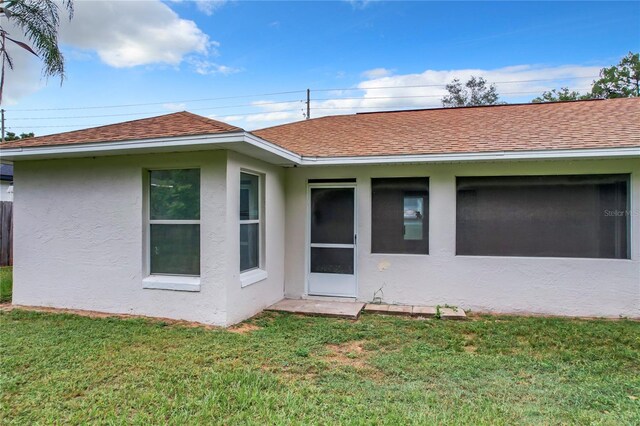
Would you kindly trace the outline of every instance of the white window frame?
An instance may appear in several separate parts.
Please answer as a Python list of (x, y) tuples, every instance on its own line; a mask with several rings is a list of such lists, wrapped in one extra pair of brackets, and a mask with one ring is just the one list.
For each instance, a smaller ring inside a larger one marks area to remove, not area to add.
[[(200, 225), (200, 234), (202, 230), (201, 226), (202, 204), (202, 172), (200, 167), (173, 167), (169, 168), (156, 168), (146, 169), (145, 185), (146, 197), (146, 211), (145, 218), (146, 224), (145, 228), (146, 234), (146, 278), (143, 279), (143, 288), (150, 289), (158, 289), (184, 291), (200, 291), (200, 275), (156, 273), (151, 273), (151, 225), (157, 224), (160, 225)], [(151, 173), (155, 171), (172, 170), (189, 170), (197, 168), (200, 172), (200, 219), (196, 220), (154, 220), (150, 218), (151, 214)], [(201, 247), (200, 248), (200, 258), (202, 258)], [(200, 237), (200, 245), (203, 241)]]
[(240, 209), (238, 211), (239, 226), (238, 231), (238, 241), (240, 244), (240, 229), (243, 225), (258, 224), (258, 266), (247, 270), (240, 270), (240, 275), (241, 287), (245, 287), (249, 285), (266, 279), (268, 275), (264, 268), (265, 262), (265, 246), (264, 242), (265, 238), (264, 204), (265, 204), (263, 187), (265, 179), (265, 175), (261, 173), (244, 169), (240, 169), (239, 178), (240, 182), (238, 194), (238, 207), (240, 208), (242, 185), (242, 174), (252, 175), (258, 177), (258, 219), (240, 219)]

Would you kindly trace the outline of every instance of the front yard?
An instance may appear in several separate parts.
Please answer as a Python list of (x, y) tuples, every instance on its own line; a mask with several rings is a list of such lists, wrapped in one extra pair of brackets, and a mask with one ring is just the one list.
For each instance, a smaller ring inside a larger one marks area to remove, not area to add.
[(366, 424), (490, 424), (640, 424), (640, 323), (629, 321), (592, 321), (536, 318), (480, 317), (468, 322), (427, 321), (365, 314), (357, 322), (266, 313), (230, 331), (189, 327), (139, 319), (92, 318), (15, 310), (0, 312), (0, 423), (30, 424), (41, 423), (234, 424)]

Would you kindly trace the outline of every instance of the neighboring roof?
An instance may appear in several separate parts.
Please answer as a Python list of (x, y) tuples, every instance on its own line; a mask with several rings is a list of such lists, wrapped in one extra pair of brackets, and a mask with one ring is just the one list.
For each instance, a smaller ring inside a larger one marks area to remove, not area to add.
[(0, 164), (0, 180), (4, 180), (13, 181), (13, 165), (5, 164)]
[(640, 98), (619, 99), (454, 108), (446, 108), (331, 116), (297, 122), (263, 129), (251, 132), (259, 137), (306, 157), (331, 157), (376, 156), (521, 151), (640, 147)]
[(0, 148), (10, 148), (76, 144), (106, 142), (112, 142), (186, 136), (212, 134), (243, 131), (242, 129), (225, 123), (183, 111), (154, 117), (68, 132), (1, 143)]

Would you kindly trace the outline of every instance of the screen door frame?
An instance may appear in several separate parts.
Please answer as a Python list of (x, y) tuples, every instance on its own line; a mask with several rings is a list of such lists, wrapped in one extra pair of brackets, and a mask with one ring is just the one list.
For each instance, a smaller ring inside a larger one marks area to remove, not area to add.
[[(305, 294), (312, 296), (326, 296), (335, 297), (356, 298), (358, 293), (357, 266), (357, 232), (358, 228), (357, 215), (357, 187), (356, 182), (325, 182), (321, 183), (307, 183), (307, 201), (305, 274), (306, 278), (305, 287)], [(353, 211), (354, 215), (353, 222), (353, 244), (340, 244), (341, 248), (352, 248), (353, 252), (353, 274), (337, 274), (311, 273), (311, 248), (323, 244), (311, 244), (312, 200), (311, 196), (313, 189), (332, 189), (353, 189)], [(324, 283), (328, 284), (324, 287), (333, 287), (322, 289)], [(344, 290), (336, 290), (336, 287), (340, 287)]]

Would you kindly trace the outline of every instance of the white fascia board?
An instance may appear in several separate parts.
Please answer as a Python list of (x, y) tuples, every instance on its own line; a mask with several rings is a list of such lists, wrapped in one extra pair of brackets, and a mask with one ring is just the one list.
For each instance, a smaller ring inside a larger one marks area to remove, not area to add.
[(300, 156), (274, 144), (256, 137), (246, 132), (228, 133), (165, 138), (92, 143), (12, 148), (0, 148), (0, 155), (4, 160), (17, 161), (24, 159), (51, 158), (58, 158), (118, 154), (126, 154), (140, 152), (160, 152), (172, 149), (188, 150), (192, 148), (196, 150), (205, 148), (209, 146), (238, 143), (246, 143), (281, 158), (284, 163), (292, 162), (297, 165), (300, 160)]
[(173, 148), (182, 150), (201, 149), (211, 146), (235, 143), (245, 143), (281, 158), (284, 165), (315, 166), (344, 165), (368, 165), (480, 161), (521, 160), (586, 159), (640, 157), (640, 147), (621, 148), (554, 150), (509, 151), (474, 153), (457, 153), (409, 155), (330, 157), (309, 157), (301, 156), (278, 145), (247, 132), (238, 132), (217, 134), (98, 143), (75, 144), (51, 146), (18, 148), (0, 148), (0, 157), (5, 161), (18, 161), (22, 159), (53, 158), (134, 153), (138, 151), (144, 152), (163, 151)]
[(213, 144), (229, 143), (242, 141), (244, 132), (235, 132), (233, 133), (213, 134), (193, 136), (148, 139), (111, 142), (99, 142), (78, 144), (54, 145), (30, 147), (4, 148), (0, 147), (0, 152), (4, 158), (12, 158), (18, 160), (22, 158), (47, 156), (49, 155), (62, 156), (70, 154), (84, 154), (88, 155), (95, 154), (107, 154), (112, 151), (142, 150), (186, 147)]
[(244, 132), (244, 142), (256, 147), (260, 148), (285, 159), (296, 164), (301, 164), (302, 157), (299, 155), (280, 146), (258, 137), (248, 132)]
[(506, 160), (517, 161), (530, 160), (595, 159), (640, 157), (640, 148), (608, 148), (604, 149), (543, 150), (533, 151), (518, 151), (475, 153), (436, 154), (414, 155), (370, 156), (344, 157), (303, 157), (299, 165), (304, 166), (339, 165), (365, 165), (398, 164), (433, 163), (479, 161), (497, 161)]

